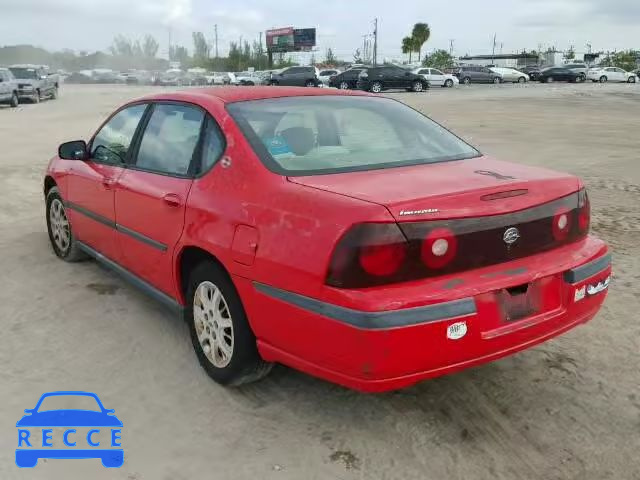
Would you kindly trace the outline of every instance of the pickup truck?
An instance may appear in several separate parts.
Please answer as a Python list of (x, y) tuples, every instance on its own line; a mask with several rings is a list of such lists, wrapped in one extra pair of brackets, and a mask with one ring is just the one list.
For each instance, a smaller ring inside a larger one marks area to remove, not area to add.
[(0, 68), (0, 104), (8, 104), (13, 107), (17, 107), (19, 103), (18, 92), (18, 85), (10, 70), (4, 68)]
[(55, 74), (48, 74), (43, 67), (35, 65), (14, 65), (9, 68), (18, 83), (18, 95), (20, 99), (24, 98), (30, 100), (34, 103), (38, 103), (42, 99), (47, 98), (56, 99), (58, 95), (59, 83), (59, 77)]

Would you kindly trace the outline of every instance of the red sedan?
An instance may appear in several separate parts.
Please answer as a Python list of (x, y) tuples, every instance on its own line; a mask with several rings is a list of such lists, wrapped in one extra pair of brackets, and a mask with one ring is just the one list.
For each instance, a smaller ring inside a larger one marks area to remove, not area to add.
[(256, 87), (243, 89), (203, 89), (153, 95), (126, 104), (111, 115), (90, 140), (63, 143), (49, 165), (44, 182), (49, 238), (57, 256), (71, 262), (88, 256), (97, 259), (181, 315), (189, 324), (194, 349), (203, 368), (219, 384), (238, 384), (263, 377), (275, 361), (364, 392), (394, 389), (506, 356), (549, 339), (591, 319), (603, 304), (611, 273), (611, 256), (605, 243), (589, 234), (590, 208), (584, 185), (575, 176), (490, 159), (427, 117), (397, 101), (363, 93), (321, 89)]

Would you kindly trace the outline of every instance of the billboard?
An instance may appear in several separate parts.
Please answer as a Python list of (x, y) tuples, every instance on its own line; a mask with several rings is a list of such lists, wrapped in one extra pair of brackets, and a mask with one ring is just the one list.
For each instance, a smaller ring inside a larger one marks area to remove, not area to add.
[(295, 29), (291, 27), (282, 28), (269, 30), (265, 31), (267, 50), (274, 52), (309, 51), (316, 45), (316, 28)]
[(283, 28), (271, 30), (267, 30), (265, 34), (267, 50), (278, 52), (292, 51), (294, 48), (294, 31), (293, 27), (286, 27), (288, 28)]

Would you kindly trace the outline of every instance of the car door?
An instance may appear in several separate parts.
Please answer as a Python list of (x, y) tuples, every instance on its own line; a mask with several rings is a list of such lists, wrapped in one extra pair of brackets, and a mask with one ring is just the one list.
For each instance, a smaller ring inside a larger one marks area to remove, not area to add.
[(481, 81), (484, 83), (491, 83), (493, 82), (493, 78), (497, 75), (488, 68), (482, 67), (481, 67), (479, 72)]
[(119, 252), (116, 245), (114, 195), (116, 183), (121, 175), (131, 152), (131, 146), (148, 104), (142, 103), (123, 108), (110, 117), (96, 133), (89, 145), (89, 159), (85, 161), (73, 161), (67, 181), (67, 195), (66, 202), (74, 232), (80, 240), (114, 261), (119, 260)]
[(4, 101), (8, 100), (11, 96), (11, 86), (8, 75), (4, 71), (0, 70), (0, 100)]
[(172, 102), (159, 102), (153, 104), (127, 169), (119, 178), (115, 195), (115, 216), (117, 224), (117, 242), (121, 251), (121, 265), (128, 270), (170, 296), (175, 296), (172, 262), (174, 248), (182, 234), (184, 223), (186, 201), (194, 178), (202, 126), (206, 113), (195, 105)]
[(439, 70), (431, 68), (430, 71), (429, 80), (432, 85), (440, 86), (444, 85), (445, 81), (445, 77), (444, 73)]
[(615, 77), (615, 81), (621, 82), (625, 82), (627, 79), (626, 80), (625, 70), (615, 67), (614, 69), (613, 67)]

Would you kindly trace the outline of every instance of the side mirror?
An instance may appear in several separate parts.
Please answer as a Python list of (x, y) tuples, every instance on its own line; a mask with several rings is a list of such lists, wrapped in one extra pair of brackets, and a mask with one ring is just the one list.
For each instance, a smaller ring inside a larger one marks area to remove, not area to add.
[(28, 414), (29, 414), (33, 413), (33, 409), (25, 409), (24, 412)]
[(74, 141), (66, 142), (60, 145), (58, 149), (58, 155), (61, 159), (72, 160), (84, 160), (88, 157), (87, 146), (86, 142), (83, 140)]

